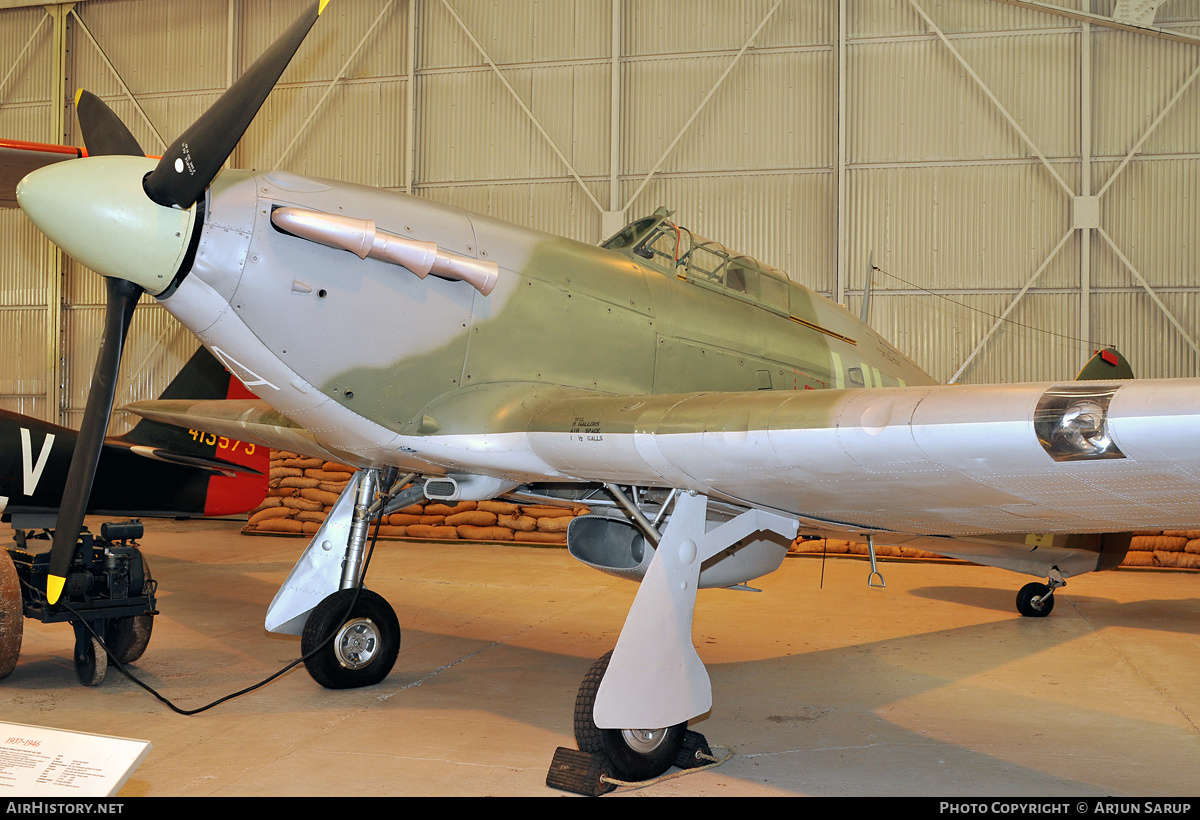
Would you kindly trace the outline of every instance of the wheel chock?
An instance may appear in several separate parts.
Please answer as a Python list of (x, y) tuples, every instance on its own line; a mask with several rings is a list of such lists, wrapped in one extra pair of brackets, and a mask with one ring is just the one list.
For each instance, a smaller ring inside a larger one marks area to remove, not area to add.
[(698, 732), (689, 729), (686, 733), (674, 763), (675, 766), (681, 769), (690, 769), (708, 765), (712, 762), (713, 754), (704, 736)]
[(573, 749), (558, 747), (555, 752), (546, 779), (546, 786), (586, 796), (599, 796), (615, 789), (615, 785), (601, 778), (613, 776), (611, 764), (606, 757)]

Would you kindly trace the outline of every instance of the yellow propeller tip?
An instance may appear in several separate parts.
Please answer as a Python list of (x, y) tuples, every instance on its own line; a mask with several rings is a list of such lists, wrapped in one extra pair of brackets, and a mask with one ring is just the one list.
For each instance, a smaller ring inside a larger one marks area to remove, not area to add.
[(320, 0), (318, 11), (318, 17), (322, 13), (330, 1), (331, 0)]
[(83, 92), (83, 88), (78, 88), (76, 92), (74, 99), (75, 106), (78, 108), (81, 97)]
[(47, 599), (49, 604), (53, 605), (58, 601), (65, 583), (65, 578), (53, 575), (47, 575)]

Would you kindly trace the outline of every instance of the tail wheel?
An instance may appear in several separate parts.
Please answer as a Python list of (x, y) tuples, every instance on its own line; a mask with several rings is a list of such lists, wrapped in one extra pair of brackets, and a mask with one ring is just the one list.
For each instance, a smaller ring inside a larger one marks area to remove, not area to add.
[(595, 662), (583, 679), (577, 696), (574, 715), (574, 725), (577, 744), (581, 751), (602, 755), (612, 763), (615, 775), (622, 780), (639, 781), (651, 779), (665, 772), (674, 763), (687, 731), (686, 721), (673, 726), (654, 729), (600, 729), (595, 724), (593, 714), (598, 689), (610, 662), (612, 652), (608, 652)]
[(1032, 582), (1022, 587), (1016, 596), (1016, 607), (1020, 614), (1026, 617), (1047, 617), (1053, 609), (1054, 603), (1054, 597), (1051, 593), (1051, 589), (1048, 585), (1036, 582)]

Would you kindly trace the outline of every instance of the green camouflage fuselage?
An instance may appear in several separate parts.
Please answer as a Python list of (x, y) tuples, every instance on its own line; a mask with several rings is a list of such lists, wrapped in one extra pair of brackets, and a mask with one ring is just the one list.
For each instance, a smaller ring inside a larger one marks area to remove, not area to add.
[[(414, 197), (274, 173), (255, 178), (222, 176), (205, 235), (249, 234), (244, 272), (232, 286), (233, 305), (276, 304), (278, 317), (242, 316), (258, 336), (309, 382), (353, 412), (402, 435), (511, 432), (526, 429), (525, 401), (586, 394), (633, 395), (930, 384), (930, 377), (847, 311), (798, 284), (776, 285), (770, 300), (734, 290), (658, 255), (647, 259), (629, 249), (609, 250), (515, 226)], [(438, 244), (458, 254), (499, 263), (500, 284), (486, 297), (464, 282), (412, 276), (406, 269), (283, 234), (269, 223), (270, 210), (284, 205), (374, 220), (381, 230)], [(252, 191), (258, 201), (252, 226), (241, 215)]]

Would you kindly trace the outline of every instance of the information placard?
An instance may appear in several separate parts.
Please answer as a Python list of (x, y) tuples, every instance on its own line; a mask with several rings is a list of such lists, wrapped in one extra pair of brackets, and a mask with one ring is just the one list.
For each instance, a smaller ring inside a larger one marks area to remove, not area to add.
[(44, 727), (0, 722), (0, 794), (34, 797), (114, 797), (131, 774), (145, 758), (152, 745), (147, 741), (84, 733)]

